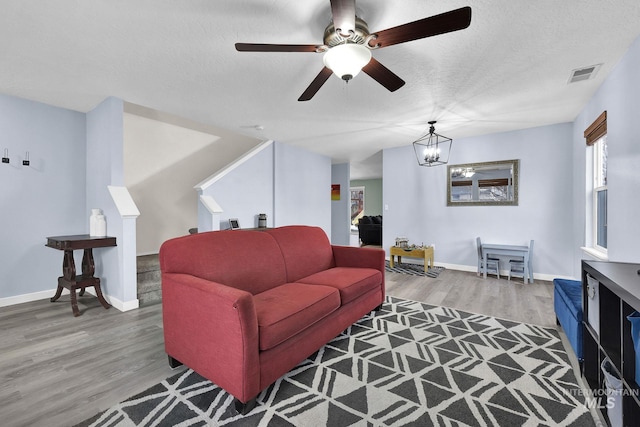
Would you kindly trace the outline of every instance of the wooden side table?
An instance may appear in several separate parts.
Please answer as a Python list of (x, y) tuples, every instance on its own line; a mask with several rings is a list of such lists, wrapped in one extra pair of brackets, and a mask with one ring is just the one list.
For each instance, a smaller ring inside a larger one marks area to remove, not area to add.
[(398, 256), (398, 263), (401, 263), (402, 256), (415, 258), (419, 258), (424, 259), (424, 271), (427, 272), (429, 268), (434, 268), (434, 248), (430, 246), (408, 250), (404, 248), (393, 246), (391, 246), (390, 251), (390, 267), (393, 268), (394, 266), (394, 256)]
[[(64, 251), (63, 266), (63, 276), (58, 278), (58, 284), (56, 294), (49, 300), (54, 303), (61, 295), (63, 288), (70, 289), (72, 310), (75, 317), (79, 316), (80, 314), (77, 304), (76, 289), (80, 289), (80, 296), (84, 295), (85, 288), (90, 287), (94, 287), (98, 299), (105, 309), (112, 307), (104, 298), (100, 286), (100, 278), (94, 277), (95, 269), (95, 265), (92, 250), (93, 248), (108, 247), (116, 246), (116, 237), (95, 237), (87, 235), (71, 235), (65, 236), (47, 237), (47, 245), (45, 246)], [(80, 250), (84, 250), (82, 261), (82, 275), (76, 275), (76, 269), (73, 254), (73, 250)]]

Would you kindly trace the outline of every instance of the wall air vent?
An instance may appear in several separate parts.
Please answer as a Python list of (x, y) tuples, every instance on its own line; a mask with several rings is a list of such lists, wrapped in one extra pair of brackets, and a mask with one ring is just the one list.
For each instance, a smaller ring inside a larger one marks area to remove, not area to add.
[(588, 80), (592, 78), (596, 75), (602, 64), (597, 64), (590, 66), (576, 69), (572, 70), (570, 77), (567, 84)]

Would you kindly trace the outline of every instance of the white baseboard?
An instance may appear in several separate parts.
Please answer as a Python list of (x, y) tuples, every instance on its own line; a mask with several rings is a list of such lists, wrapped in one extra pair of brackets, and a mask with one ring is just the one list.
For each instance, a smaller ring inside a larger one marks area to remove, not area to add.
[[(45, 299), (49, 299), (55, 295), (56, 288), (53, 289), (9, 297), (0, 298), (0, 307), (4, 307), (29, 302), (41, 300)], [(122, 312), (128, 311), (139, 308), (139, 300), (137, 299), (130, 301), (124, 302), (114, 297), (104, 294), (104, 296), (108, 303), (117, 309)], [(96, 295), (94, 288), (87, 288), (86, 291), (94, 296)], [(62, 295), (69, 295), (69, 290), (65, 288), (62, 293)]]
[[(0, 298), (0, 307), (10, 306), (23, 303), (45, 299), (49, 299), (53, 297), (56, 292), (55, 287), (54, 289), (27, 294), (25, 294), (9, 297)], [(63, 289), (63, 294), (69, 294), (69, 291), (67, 289)]]
[(137, 299), (125, 302), (119, 300), (115, 298), (112, 298), (106, 295), (105, 298), (109, 303), (122, 312), (133, 310), (139, 308), (139, 300)]
[(436, 265), (444, 267), (447, 269), (469, 272), (476, 272), (477, 270), (477, 266), (460, 265), (456, 264), (442, 263), (436, 263)]
[[(139, 308), (139, 300), (137, 299), (128, 302), (124, 302), (114, 297), (107, 295), (103, 293), (106, 301), (114, 307), (118, 309), (119, 311), (124, 312)], [(86, 288), (86, 292), (96, 296), (95, 289), (91, 288)]]
[[(444, 267), (447, 269), (469, 272), (477, 272), (477, 266), (461, 265), (436, 262), (435, 265)], [(581, 280), (570, 276), (548, 274), (534, 273), (534, 280), (548, 281), (550, 282), (556, 278), (572, 280)], [(422, 265), (424, 263), (422, 261), (411, 259), (403, 259), (403, 262), (410, 263), (418, 264)], [(501, 276), (508, 277), (508, 270), (501, 270), (500, 273)]]

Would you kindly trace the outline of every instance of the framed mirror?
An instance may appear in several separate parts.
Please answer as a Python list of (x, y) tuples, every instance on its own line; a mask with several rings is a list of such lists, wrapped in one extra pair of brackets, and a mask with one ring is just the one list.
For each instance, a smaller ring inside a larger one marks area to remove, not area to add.
[(448, 165), (447, 176), (447, 206), (518, 206), (518, 191), (519, 159), (490, 162)]

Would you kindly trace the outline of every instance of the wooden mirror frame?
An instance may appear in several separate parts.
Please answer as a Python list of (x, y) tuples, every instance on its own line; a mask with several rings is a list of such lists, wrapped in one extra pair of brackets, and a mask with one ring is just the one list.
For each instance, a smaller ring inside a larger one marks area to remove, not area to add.
[[(447, 206), (518, 206), (519, 182), (519, 159), (508, 160), (488, 162), (462, 164), (454, 165), (448, 165), (447, 172)], [(452, 174), (455, 170), (462, 169), (481, 169), (485, 170), (493, 168), (500, 169), (506, 169), (506, 166), (510, 166), (512, 171), (513, 196), (512, 200), (482, 200), (452, 201)]]

